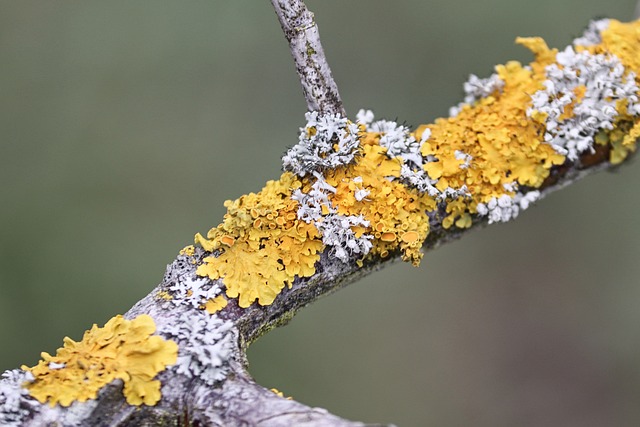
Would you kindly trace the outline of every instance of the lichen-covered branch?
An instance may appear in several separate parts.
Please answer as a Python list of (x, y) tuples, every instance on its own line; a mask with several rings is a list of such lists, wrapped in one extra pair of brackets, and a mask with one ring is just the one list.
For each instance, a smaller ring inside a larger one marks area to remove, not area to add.
[(258, 191), (224, 203), (228, 210), (221, 223), (183, 249), (168, 269), (161, 284), (122, 317), (116, 316), (102, 327), (94, 326), (79, 343), (67, 338), (54, 356), (44, 353), (38, 365), (5, 372), (0, 383), (0, 425), (80, 425), (84, 426), (157, 425), (359, 426), (320, 409), (310, 408), (256, 384), (246, 370), (245, 347), (271, 328), (284, 324), (301, 308), (397, 258), (418, 266), (424, 251), (458, 238), (471, 228), (511, 220), (537, 200), (583, 176), (625, 162), (635, 152), (640, 133), (640, 56), (640, 21), (625, 24), (612, 20), (593, 21), (582, 36), (562, 51), (549, 48), (541, 38), (518, 39), (535, 57), (528, 66), (513, 61), (496, 67), (494, 74), (486, 78), (471, 77), (465, 85), (465, 101), (451, 109), (450, 117), (411, 129), (392, 121), (376, 120), (371, 111), (361, 110), (353, 122), (337, 111), (308, 111), (298, 142), (283, 157), (284, 174)]
[(336, 113), (345, 115), (338, 89), (325, 56), (314, 15), (306, 6), (302, 0), (271, 0), (289, 46), (303, 90), (308, 110), (324, 113)]

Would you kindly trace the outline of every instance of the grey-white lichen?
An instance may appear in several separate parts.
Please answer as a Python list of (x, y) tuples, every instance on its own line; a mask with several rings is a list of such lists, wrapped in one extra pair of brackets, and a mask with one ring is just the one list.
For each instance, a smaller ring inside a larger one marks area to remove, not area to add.
[(463, 86), (465, 95), (464, 101), (456, 106), (449, 109), (449, 114), (452, 118), (458, 115), (463, 105), (468, 104), (470, 105), (481, 99), (491, 95), (496, 92), (501, 92), (504, 86), (504, 81), (495, 72), (487, 78), (480, 78), (474, 74), (471, 74)]
[(305, 221), (307, 223), (318, 221), (323, 215), (324, 210), (330, 213), (335, 212), (329, 200), (329, 193), (336, 194), (336, 188), (327, 183), (321, 174), (314, 172), (315, 180), (309, 192), (305, 193), (298, 189), (293, 192), (292, 199), (297, 201), (299, 205), (297, 212), (298, 219)]
[[(359, 149), (359, 125), (369, 132), (380, 134), (379, 143), (389, 158), (399, 159), (401, 163), (400, 177), (388, 176), (388, 181), (399, 179), (406, 185), (428, 194), (440, 201), (450, 200), (469, 195), (466, 185), (456, 188), (448, 186), (442, 189), (437, 188), (438, 179), (431, 178), (424, 168), (425, 164), (440, 161), (434, 155), (423, 156), (421, 152), (422, 146), (430, 137), (430, 130), (425, 128), (418, 141), (406, 126), (387, 120), (377, 120), (370, 110), (359, 110), (355, 124), (336, 114), (320, 115), (316, 112), (307, 113), (307, 125), (301, 129), (300, 142), (283, 157), (284, 169), (308, 179), (311, 184), (306, 190), (296, 188), (291, 197), (298, 202), (297, 216), (299, 220), (314, 224), (331, 255), (345, 262), (368, 254), (372, 247), (373, 234), (353, 230), (369, 227), (369, 223), (362, 215), (343, 215), (331, 204), (330, 197), (338, 191), (324, 179), (323, 172), (347, 165), (353, 161)], [(366, 200), (370, 190), (359, 187), (362, 177), (353, 177), (352, 182), (356, 202)], [(474, 158), (461, 151), (456, 151), (455, 156), (461, 162), (460, 169), (469, 168)], [(491, 85), (491, 91), (500, 86), (500, 82), (491, 77), (486, 84)], [(480, 94), (482, 90), (475, 88), (473, 93)]]
[(10, 427), (22, 425), (29, 414), (32, 407), (39, 403), (30, 397), (27, 389), (23, 387), (23, 383), (34, 380), (33, 375), (29, 372), (18, 369), (4, 371), (0, 377), (0, 425)]
[(315, 223), (322, 236), (323, 244), (330, 248), (332, 254), (337, 258), (344, 262), (355, 256), (361, 257), (367, 254), (373, 246), (371, 242), (373, 236), (365, 233), (358, 237), (351, 227), (369, 227), (369, 222), (361, 215), (357, 216), (353, 215), (344, 215), (333, 213), (323, 217), (321, 220)]
[(235, 336), (232, 322), (223, 320), (204, 311), (195, 311), (190, 314), (191, 318), (182, 320), (173, 325), (166, 326), (161, 332), (178, 342), (179, 347), (177, 363), (172, 367), (177, 373), (192, 377), (197, 377), (208, 385), (212, 385), (226, 378), (229, 370), (228, 365), (229, 358), (233, 348)]
[[(594, 137), (600, 129), (613, 130), (615, 118), (619, 115), (618, 102), (625, 100), (628, 113), (634, 116), (640, 115), (640, 107), (637, 94), (639, 89), (633, 72), (626, 72), (624, 66), (616, 56), (605, 54), (593, 54), (587, 51), (577, 52), (571, 45), (555, 56), (557, 62), (546, 67), (546, 79), (543, 83), (544, 88), (531, 95), (532, 104), (526, 113), (531, 117), (542, 117), (546, 130), (544, 137), (545, 142), (551, 145), (559, 154), (566, 155), (569, 160), (575, 161), (581, 153), (592, 150)], [(591, 44), (600, 40), (599, 32), (609, 24), (607, 20), (593, 22), (583, 37), (575, 40), (574, 45)], [(570, 105), (573, 109), (573, 113), (567, 118), (565, 112)], [(580, 87), (585, 89), (580, 93)]]
[(371, 123), (366, 129), (371, 132), (376, 132), (381, 134), (379, 144), (383, 147), (387, 148), (387, 155), (390, 157), (401, 157), (405, 163), (410, 163), (418, 165), (423, 163), (423, 158), (420, 152), (422, 142), (418, 142), (410, 133), (410, 129), (393, 121), (383, 120), (379, 120)]
[[(309, 223), (313, 222), (320, 234), (324, 245), (328, 247), (331, 253), (343, 262), (347, 262), (353, 255), (362, 256), (366, 255), (372, 247), (373, 236), (365, 233), (357, 237), (352, 228), (357, 226), (368, 227), (370, 223), (361, 216), (339, 214), (329, 200), (329, 193), (335, 193), (336, 189), (326, 182), (323, 176), (314, 171), (315, 181), (307, 194), (299, 190), (294, 191), (292, 198), (299, 203), (297, 215), (299, 219)], [(356, 193), (356, 197), (365, 198), (369, 191), (363, 189)], [(357, 178), (353, 180), (357, 184), (363, 180)]]
[(598, 44), (602, 42), (601, 32), (605, 30), (609, 27), (610, 19), (601, 19), (599, 20), (593, 20), (589, 23), (582, 36), (574, 40), (573, 43), (574, 46), (590, 46)]
[(464, 103), (471, 104), (481, 99), (491, 95), (495, 92), (501, 92), (504, 86), (504, 81), (495, 72), (487, 78), (480, 78), (473, 74), (470, 75), (468, 80), (463, 84), (465, 95)]
[(176, 306), (183, 305), (188, 305), (194, 308), (202, 308), (207, 301), (212, 299), (219, 295), (222, 290), (217, 282), (211, 281), (210, 279), (198, 277), (189, 274), (177, 277), (169, 284), (168, 289), (172, 296), (171, 302)]
[[(386, 155), (391, 158), (400, 158), (402, 162), (400, 174), (400, 179), (404, 184), (439, 200), (452, 199), (468, 196), (468, 188), (464, 185), (459, 188), (447, 187), (440, 191), (436, 186), (438, 179), (432, 179), (424, 169), (426, 163), (439, 161), (434, 155), (422, 156), (421, 149), (424, 143), (429, 140), (431, 133), (430, 129), (426, 128), (418, 140), (412, 135), (408, 127), (389, 120), (379, 120), (375, 121), (373, 111), (360, 109), (356, 118), (358, 123), (365, 125), (367, 131), (381, 133), (379, 144), (387, 149)], [(469, 167), (473, 157), (460, 151), (455, 154), (457, 158), (464, 161), (460, 168)]]
[(282, 159), (284, 169), (303, 177), (314, 172), (320, 172), (326, 169), (331, 169), (353, 163), (359, 147), (358, 126), (339, 114), (321, 114), (315, 111), (305, 113), (307, 124), (300, 131), (298, 144), (289, 149)]
[(540, 198), (540, 192), (536, 190), (525, 193), (518, 192), (513, 197), (506, 194), (499, 197), (493, 197), (486, 203), (478, 203), (476, 209), (479, 216), (487, 216), (489, 224), (500, 222), (506, 222), (517, 217), (520, 211), (527, 209), (534, 201)]

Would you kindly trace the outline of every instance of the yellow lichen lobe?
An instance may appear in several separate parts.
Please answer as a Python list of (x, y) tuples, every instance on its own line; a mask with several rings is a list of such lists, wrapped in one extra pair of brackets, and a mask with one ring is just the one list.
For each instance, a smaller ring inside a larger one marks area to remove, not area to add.
[(193, 256), (195, 253), (195, 247), (192, 245), (188, 245), (179, 252), (180, 255)]
[(610, 146), (609, 160), (611, 164), (616, 165), (622, 163), (630, 154), (636, 150), (636, 144), (639, 137), (640, 139), (640, 122), (635, 124), (631, 122), (619, 120), (613, 130), (603, 130), (596, 134), (595, 140), (596, 144)]
[[(635, 73), (637, 83), (640, 83), (640, 57), (638, 53), (640, 49), (640, 20), (624, 23), (610, 18), (608, 27), (601, 32), (601, 43), (581, 48), (595, 54), (613, 55), (620, 60), (626, 70)], [(606, 131), (608, 137), (604, 138), (600, 131), (600, 140), (595, 142), (602, 144), (605, 140), (610, 144), (611, 148), (609, 161), (613, 164), (618, 164), (625, 160), (631, 152), (635, 151), (637, 142), (640, 137), (640, 121), (627, 112), (626, 101), (622, 100), (616, 107), (619, 115), (614, 123), (614, 129)]]
[(634, 150), (637, 142), (640, 137), (640, 119), (634, 123), (632, 127), (629, 131), (625, 136), (622, 142), (622, 145), (630, 149)]
[[(272, 388), (269, 390), (275, 394), (280, 397), (285, 398), (284, 393), (275, 388)], [(287, 400), (292, 400), (292, 397), (286, 397)]]
[(162, 299), (166, 301), (169, 301), (173, 299), (173, 297), (169, 292), (162, 290), (164, 291), (159, 291), (156, 293), (156, 297)]
[[(329, 200), (340, 215), (362, 215), (369, 223), (369, 227), (359, 227), (354, 229), (358, 238), (363, 232), (373, 236), (373, 247), (370, 254), (385, 257), (391, 252), (400, 251), (403, 259), (417, 265), (422, 257), (421, 245), (428, 233), (429, 226), (426, 212), (435, 209), (436, 204), (434, 199), (406, 186), (398, 180), (403, 162), (401, 158), (386, 156), (387, 149), (380, 145), (381, 133), (367, 132), (361, 134), (362, 155), (356, 164), (327, 171), (325, 175), (328, 183), (337, 189), (335, 193), (330, 195)], [(417, 237), (409, 242), (400, 237), (409, 232), (414, 233)], [(359, 201), (355, 193), (364, 189), (368, 195)]]
[(208, 300), (205, 304), (205, 310), (210, 314), (214, 314), (222, 309), (227, 306), (228, 302), (226, 298), (222, 295), (218, 295), (217, 297)]
[[(235, 244), (235, 239), (233, 236), (225, 235), (220, 238), (220, 242), (225, 245), (229, 247), (233, 246), (234, 242)], [(254, 221), (254, 225), (255, 227), (255, 223)], [(258, 221), (260, 220), (255, 220)]]
[(535, 55), (536, 59), (531, 65), (531, 66), (535, 73), (540, 73), (544, 72), (544, 67), (545, 67), (555, 61), (556, 54), (558, 53), (558, 49), (550, 49), (542, 37), (517, 37), (515, 42), (527, 48)]
[(640, 20), (626, 23), (611, 19), (607, 28), (601, 32), (602, 43), (588, 48), (590, 51), (598, 53), (607, 52), (616, 56), (626, 68), (635, 72), (637, 77), (640, 70), (640, 57), (638, 54), (640, 47)]
[(323, 247), (322, 242), (314, 225), (297, 219), (298, 203), (291, 199), (292, 191), (303, 184), (291, 173), (284, 173), (279, 180), (268, 182), (261, 192), (245, 195), (234, 201), (224, 202), (228, 210), (222, 223), (209, 231), (206, 238), (198, 234), (194, 240), (207, 251), (219, 251), (219, 256), (208, 256), (197, 269), (197, 274), (215, 279), (223, 278), (228, 298), (238, 298), (239, 306), (245, 308), (257, 300), (260, 305), (270, 305), (286, 284), (290, 287), (295, 277), (308, 277), (315, 273), (315, 264)]
[(124, 382), (123, 394), (130, 405), (155, 405), (161, 398), (159, 381), (153, 378), (169, 365), (176, 363), (178, 347), (176, 343), (153, 335), (156, 326), (151, 316), (141, 315), (132, 320), (127, 320), (119, 315), (112, 318), (101, 329), (94, 324), (90, 330), (85, 332), (82, 341), (76, 342), (65, 336), (63, 347), (58, 349), (54, 357), (43, 351), (41, 361), (33, 367), (22, 366), (23, 370), (30, 371), (34, 377), (34, 381), (25, 385), (31, 395), (42, 403), (48, 402), (52, 407), (58, 404), (65, 407), (76, 401), (84, 402), (89, 399), (95, 399), (100, 389), (117, 378)]

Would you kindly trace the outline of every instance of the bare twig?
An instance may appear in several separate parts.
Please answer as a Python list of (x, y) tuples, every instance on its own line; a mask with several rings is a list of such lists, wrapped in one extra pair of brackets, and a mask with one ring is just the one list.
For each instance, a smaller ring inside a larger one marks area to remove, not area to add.
[(337, 87), (326, 59), (320, 40), (318, 28), (313, 13), (309, 11), (302, 0), (271, 0), (290, 48), (302, 86), (307, 105), (309, 111), (319, 111), (325, 113), (339, 113), (344, 116), (345, 114)]

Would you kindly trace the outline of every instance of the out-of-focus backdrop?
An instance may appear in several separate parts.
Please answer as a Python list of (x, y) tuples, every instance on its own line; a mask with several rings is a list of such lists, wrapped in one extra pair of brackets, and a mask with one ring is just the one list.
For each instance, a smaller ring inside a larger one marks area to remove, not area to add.
[[(79, 340), (84, 330), (127, 309), (160, 282), (166, 264), (198, 233), (218, 224), (223, 214), (223, 201), (260, 188), (266, 180), (279, 176), (281, 154), (296, 141), (298, 127), (304, 123), (305, 102), (279, 25), (268, 1), (50, 1), (12, 0), (0, 3), (0, 371), (37, 361), (40, 351), (54, 352), (66, 335)], [(551, 196), (510, 224), (488, 227), (426, 255), (421, 268), (397, 264), (303, 310), (290, 324), (263, 337), (249, 349), (250, 369), (261, 384), (281, 390), (306, 404), (325, 407), (346, 418), (395, 423), (401, 426), (640, 426), (640, 267), (639, 164), (634, 164), (592, 177)], [(512, 42), (516, 36), (542, 35), (551, 46), (564, 47), (595, 16), (631, 20), (635, 0), (602, 1), (590, 0), (311, 1), (326, 51), (349, 115), (365, 106), (380, 116), (418, 125), (443, 115), (462, 98), (462, 84), (470, 73), (488, 77), (494, 65), (512, 59), (528, 61), (532, 55)]]

